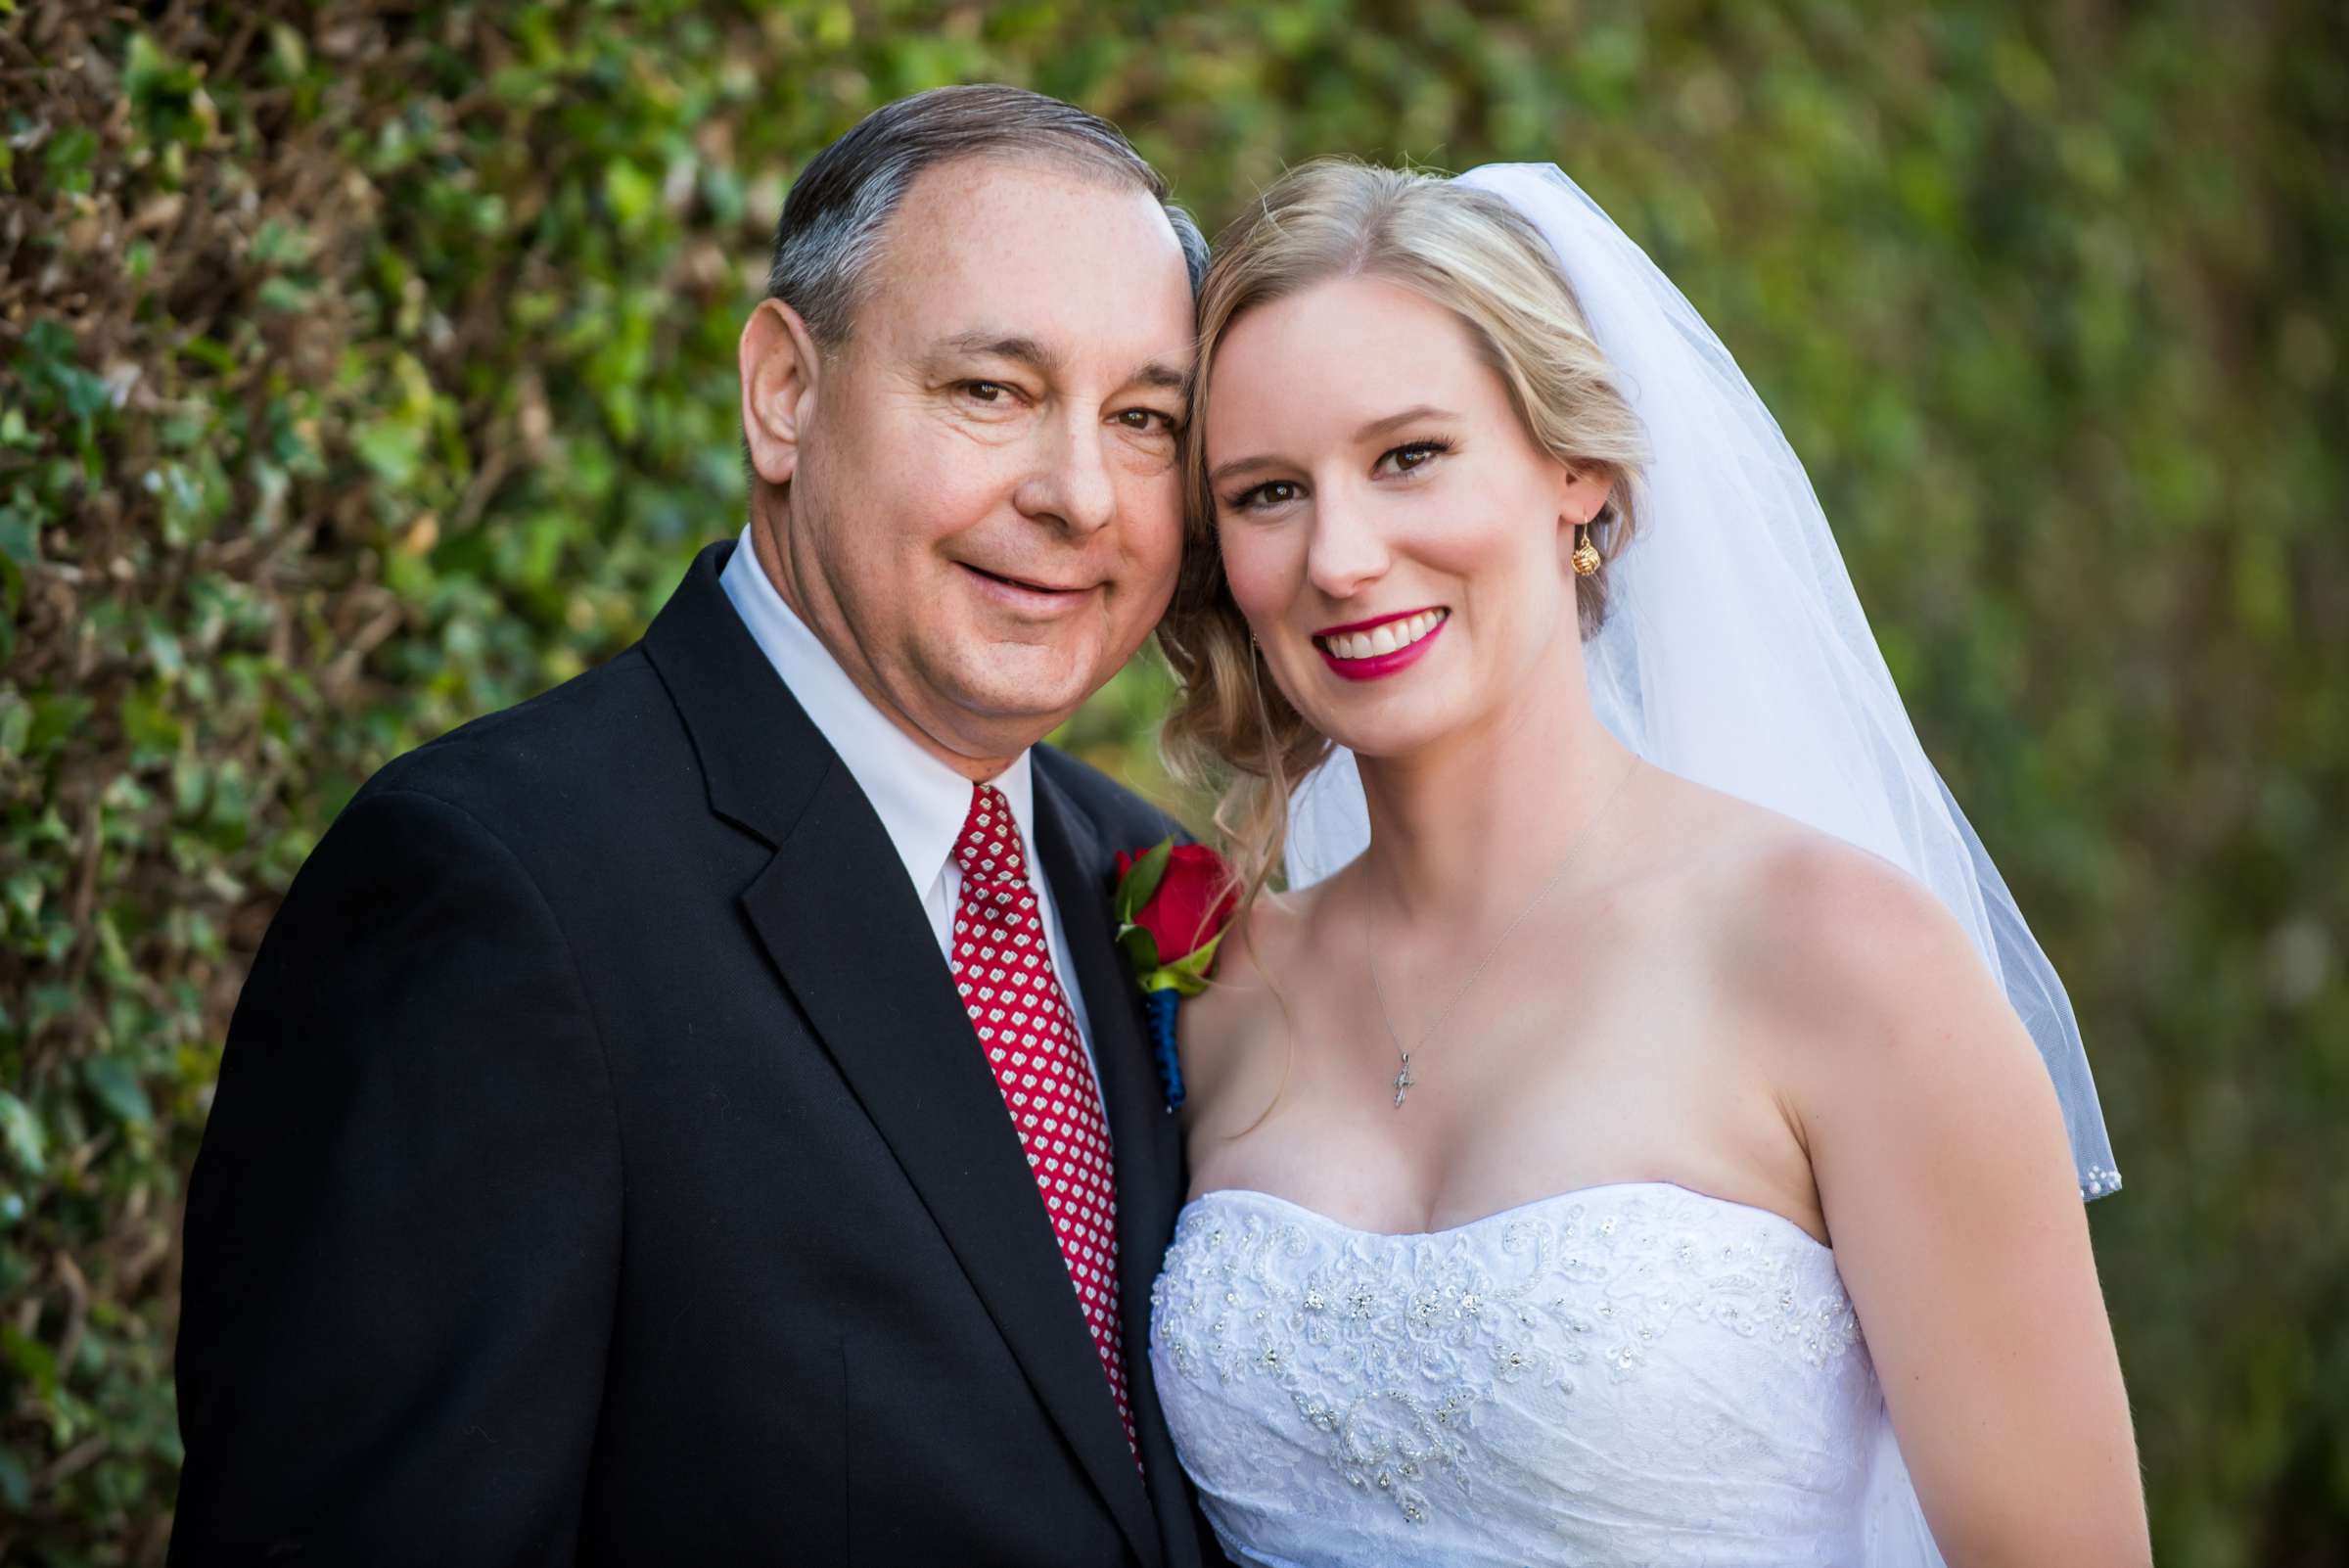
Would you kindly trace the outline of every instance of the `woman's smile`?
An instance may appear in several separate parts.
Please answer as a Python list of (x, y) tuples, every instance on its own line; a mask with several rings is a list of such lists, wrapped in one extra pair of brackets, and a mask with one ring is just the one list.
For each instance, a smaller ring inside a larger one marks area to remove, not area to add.
[(1368, 680), (1395, 674), (1424, 657), (1451, 617), (1448, 607), (1433, 607), (1327, 628), (1313, 635), (1313, 644), (1331, 669), (1347, 679)]

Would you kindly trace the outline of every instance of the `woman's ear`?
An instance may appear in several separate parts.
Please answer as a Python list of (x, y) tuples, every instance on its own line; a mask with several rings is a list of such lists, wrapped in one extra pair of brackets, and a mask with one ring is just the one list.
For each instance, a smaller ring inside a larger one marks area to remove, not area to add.
[(1559, 525), (1562, 533), (1571, 534), (1576, 528), (1593, 521), (1605, 507), (1612, 493), (1615, 478), (1605, 469), (1596, 465), (1565, 469), (1560, 490)]
[(742, 393), (743, 430), (752, 465), (761, 480), (776, 486), (787, 484), (795, 474), (800, 438), (812, 408), (821, 364), (820, 355), (801, 316), (781, 300), (763, 300), (745, 325), (738, 344), (738, 365)]

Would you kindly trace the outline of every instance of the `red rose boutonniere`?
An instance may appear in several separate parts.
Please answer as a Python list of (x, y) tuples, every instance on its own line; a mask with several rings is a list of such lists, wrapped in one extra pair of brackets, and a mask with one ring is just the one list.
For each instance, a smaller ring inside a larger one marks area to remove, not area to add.
[(1204, 992), (1221, 938), (1237, 907), (1238, 892), (1221, 857), (1205, 846), (1177, 844), (1170, 837), (1144, 852), (1120, 851), (1115, 857), (1119, 878), (1112, 907), (1120, 923), (1117, 938), (1143, 991), (1168, 1108), (1179, 1108), (1184, 1093), (1174, 1038), (1177, 998)]

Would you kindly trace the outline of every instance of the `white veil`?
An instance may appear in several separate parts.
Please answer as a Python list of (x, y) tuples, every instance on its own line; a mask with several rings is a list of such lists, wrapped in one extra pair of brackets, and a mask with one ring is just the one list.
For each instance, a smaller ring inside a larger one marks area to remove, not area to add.
[[(1782, 812), (1885, 856), (1928, 885), (1959, 918), (2039, 1047), (2062, 1103), (2082, 1196), (2092, 1200), (2121, 1187), (2076, 1022), (2063, 988), (1989, 856), (1916, 739), (1802, 465), (1728, 352), (1673, 284), (1571, 179), (1549, 164), (1490, 164), (1459, 177), (1509, 202), (1548, 242), (1650, 442), (1650, 463), (1636, 492), (1640, 536), (1608, 566), (1609, 616), (1585, 652), (1596, 714), (1624, 744), (1657, 766)], [(1318, 880), (1360, 853), (1370, 830), (1353, 756), (1341, 749), (1295, 790), (1286, 868), (1293, 886)]]

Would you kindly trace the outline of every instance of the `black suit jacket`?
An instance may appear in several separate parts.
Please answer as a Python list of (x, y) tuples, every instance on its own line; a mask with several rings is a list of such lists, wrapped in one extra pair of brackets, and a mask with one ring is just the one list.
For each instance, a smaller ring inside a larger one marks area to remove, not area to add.
[(901, 1563), (1189, 1567), (1204, 1536), (1164, 1428), (1146, 1356), (1150, 1289), (1183, 1190), (1176, 1124), (1165, 1108), (1108, 910), (1113, 852), (1161, 838), (1168, 820), (1089, 769), (1043, 747), (1036, 751), (1036, 853), (1052, 885), (1088, 1012), (1115, 1145), (1124, 1336), (1144, 1469), (1137, 1474), (1021, 1148), (901, 861), (850, 773), (788, 693), (720, 590), (727, 543), (705, 550), (640, 644), (561, 688), (447, 735), (387, 765), (348, 805), (294, 882), (240, 996), (189, 1198), (177, 1373), (186, 1455), (170, 1560), (177, 1564)]

